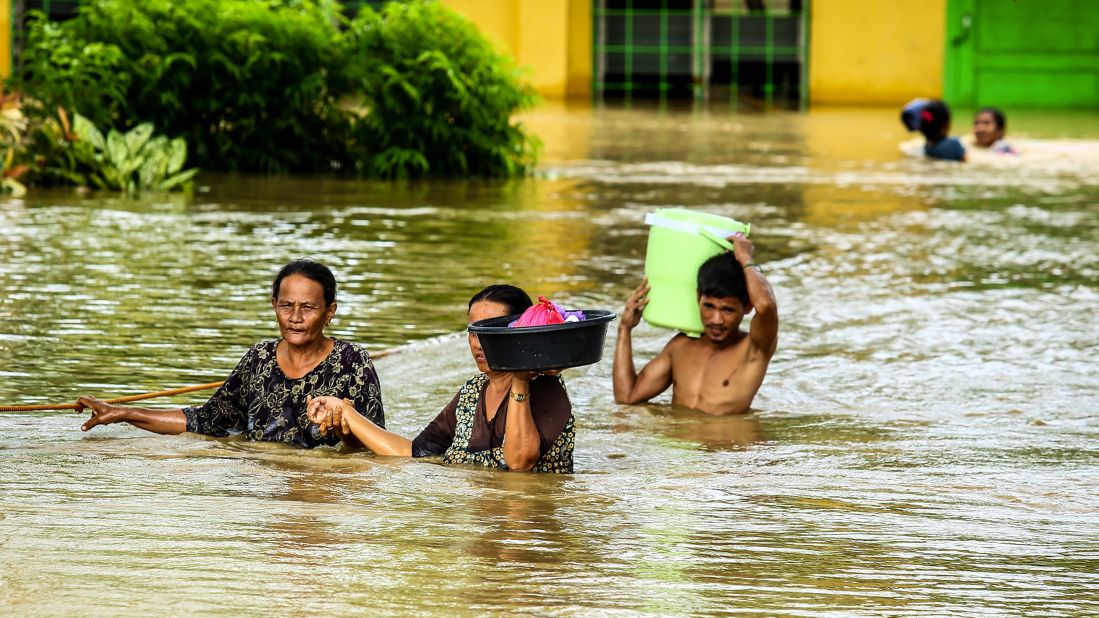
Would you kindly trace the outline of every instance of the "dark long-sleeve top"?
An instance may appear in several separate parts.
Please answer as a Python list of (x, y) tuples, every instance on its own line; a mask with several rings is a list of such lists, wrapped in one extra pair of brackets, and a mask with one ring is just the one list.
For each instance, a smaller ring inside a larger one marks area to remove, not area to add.
[(252, 440), (282, 442), (305, 448), (336, 444), (340, 439), (335, 435), (321, 436), (306, 414), (307, 397), (330, 396), (350, 400), (357, 411), (380, 427), (384, 427), (384, 414), (378, 378), (368, 353), (357, 345), (334, 339), (333, 349), (325, 359), (304, 376), (294, 379), (285, 377), (276, 360), (277, 340), (258, 343), (250, 348), (224, 383), (203, 406), (183, 408), (188, 431), (218, 437), (241, 434)]
[[(445, 460), (453, 459), (457, 463), (477, 463), (502, 467), (500, 451), (506, 434), (507, 410), (510, 393), (501, 402), (492, 421), (487, 419), (484, 397), (488, 381), (482, 373), (469, 381), (436, 417), (412, 442), (412, 456), (417, 457), (444, 455)], [(536, 471), (572, 472), (573, 420), (571, 403), (561, 380), (551, 376), (539, 376), (530, 382), (530, 403), (532, 416), (539, 435), (539, 463), (535, 467)], [(448, 457), (454, 449), (456, 434), (464, 440), (468, 437), (468, 444), (462, 448), (463, 454), (484, 455), (477, 457)], [(475, 408), (472, 414), (463, 414), (459, 407), (470, 406), (473, 393), (476, 397)]]

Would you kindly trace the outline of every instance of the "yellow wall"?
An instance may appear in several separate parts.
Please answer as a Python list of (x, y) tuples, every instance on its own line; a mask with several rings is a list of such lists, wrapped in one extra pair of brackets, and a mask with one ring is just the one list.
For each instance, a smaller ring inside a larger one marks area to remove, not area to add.
[(942, 97), (947, 0), (919, 0), (915, 2), (900, 0), (812, 0), (810, 7), (809, 92), (811, 103), (872, 104), (901, 104), (915, 97)]
[(475, 23), (482, 33), (495, 43), (500, 50), (511, 53), (518, 48), (518, 3), (510, 0), (444, 0), (445, 5), (468, 18)]
[(591, 81), (592, 17), (590, 0), (443, 0), (447, 6), (467, 17), (504, 52), (512, 56), (519, 66), (528, 70), (527, 79), (540, 94), (548, 98), (589, 95)]
[(593, 74), (592, 62), (594, 41), (593, 32), (592, 0), (569, 0), (568, 21), (568, 53), (567, 95), (571, 97), (590, 97)]
[(0, 0), (0, 76), (6, 76), (10, 74), (11, 68), (11, 7), (10, 0)]
[(568, 62), (568, 0), (518, 0), (519, 7), (518, 32), (518, 47), (512, 51), (520, 66), (529, 67), (531, 71), (528, 79), (538, 92), (544, 96), (554, 98), (563, 98), (567, 92)]

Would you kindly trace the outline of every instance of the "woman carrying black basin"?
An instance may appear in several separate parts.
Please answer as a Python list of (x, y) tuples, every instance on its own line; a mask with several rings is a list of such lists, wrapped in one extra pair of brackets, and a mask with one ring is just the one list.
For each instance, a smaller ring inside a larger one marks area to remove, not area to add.
[[(573, 469), (574, 423), (570, 401), (560, 378), (556, 376), (492, 371), (488, 366), (476, 335), (470, 334), (468, 338), (471, 353), (480, 372), (464, 384), (452, 400), (413, 441), (386, 430), (337, 397), (316, 397), (309, 404), (309, 417), (326, 432), (332, 429), (353, 435), (366, 447), (379, 455), (413, 457), (441, 455), (446, 464), (469, 464), (514, 471), (558, 472), (571, 473)], [(468, 322), (521, 313), (533, 303), (522, 289), (508, 285), (492, 285), (474, 295), (468, 306)]]
[(250, 348), (224, 383), (203, 406), (160, 410), (108, 404), (88, 396), (80, 396), (77, 403), (92, 410), (92, 417), (81, 426), (85, 432), (98, 425), (126, 422), (138, 428), (161, 434), (179, 434), (185, 431), (219, 437), (238, 433), (251, 440), (281, 442), (304, 448), (345, 443), (358, 448), (359, 442), (347, 431), (323, 433), (307, 419), (306, 406), (310, 397), (327, 396), (349, 401), (357, 413), (384, 428), (384, 415), (378, 379), (368, 353), (359, 346), (323, 335), (336, 311), (336, 280), (325, 265), (302, 258), (291, 262), (281, 269), (273, 282), (271, 303), (281, 334), (281, 339), (257, 343)]

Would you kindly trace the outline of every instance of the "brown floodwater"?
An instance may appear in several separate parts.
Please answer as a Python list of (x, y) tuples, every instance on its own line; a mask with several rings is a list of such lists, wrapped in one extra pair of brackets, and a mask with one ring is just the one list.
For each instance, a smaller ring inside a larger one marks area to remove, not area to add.
[[(612, 329), (603, 363), (564, 373), (577, 415), (576, 474), (557, 476), (516, 474), (189, 435), (165, 438), (120, 425), (80, 433), (81, 416), (66, 412), (0, 413), (0, 614), (306, 615), (511, 614), (746, 614), (822, 616), (1002, 614), (1089, 615), (1099, 608), (1099, 114), (1026, 112), (1012, 116), (1012, 136), (1025, 150), (1023, 157), (958, 165), (905, 158), (896, 110), (846, 109), (761, 113), (716, 109), (597, 108), (577, 105), (542, 107), (524, 118), (546, 143), (543, 164), (532, 179), (401, 183), (202, 175), (193, 196), (128, 198), (50, 190), (0, 202), (0, 405), (73, 400), (78, 394), (121, 395), (223, 379), (251, 343), (278, 335), (268, 303), (270, 278), (290, 258), (310, 255), (331, 265), (342, 283), (333, 335), (397, 353), (377, 361), (389, 426), (411, 436), (429, 421), (474, 370), (462, 332), (467, 297), (487, 283), (511, 282), (574, 306), (618, 310), (644, 265), (646, 211), (679, 205), (751, 221), (758, 255), (778, 296), (782, 324), (778, 352), (750, 416), (716, 417), (670, 408), (667, 394), (647, 406), (614, 405), (610, 385)], [(671, 333), (642, 324), (635, 343), (638, 362), (656, 353)], [(151, 404), (169, 406), (203, 401), (191, 394)]]

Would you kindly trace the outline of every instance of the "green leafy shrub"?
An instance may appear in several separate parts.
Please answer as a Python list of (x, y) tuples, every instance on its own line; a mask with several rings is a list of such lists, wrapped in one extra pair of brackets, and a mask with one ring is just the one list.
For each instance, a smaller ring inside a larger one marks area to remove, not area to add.
[(380, 13), (364, 7), (356, 19), (346, 23), (331, 0), (93, 0), (82, 6), (78, 17), (60, 24), (32, 20), (20, 68), (8, 85), (41, 102), (43, 111), (61, 107), (79, 112), (97, 126), (124, 131), (146, 122), (187, 141), (198, 166), (225, 171), (296, 172), (345, 171), (374, 176), (466, 175), (508, 176), (523, 173), (534, 163), (536, 140), (511, 121), (511, 115), (536, 100), (507, 58), (495, 52), (469, 21), (431, 1), (393, 3)]
[(32, 93), (33, 98), (22, 100), (22, 109), (27, 116), (45, 118), (59, 108), (70, 110), (83, 109), (100, 126), (112, 126), (119, 107), (125, 103), (132, 79), (121, 50), (109, 42), (84, 39), (73, 35), (65, 24), (51, 23), (43, 13), (34, 10), (30, 14), (19, 70), (8, 79), (8, 89)]
[[(329, 164), (327, 140), (349, 130), (350, 116), (336, 104), (343, 93), (338, 82), (342, 61), (332, 39), (339, 34), (320, 4), (309, 2), (293, 6), (250, 0), (99, 0), (83, 6), (78, 17), (61, 25), (72, 41), (95, 42), (117, 50), (127, 60), (122, 72), (130, 75), (124, 96), (110, 101), (106, 115), (85, 105), (76, 108), (100, 124), (107, 118), (113, 127), (122, 128), (148, 121), (167, 133), (187, 139), (200, 166), (217, 169), (271, 172), (324, 170)], [(338, 150), (329, 154), (336, 158), (347, 156)]]
[(367, 174), (381, 176), (415, 176), (424, 174), (507, 176), (522, 174), (535, 164), (537, 142), (510, 120), (514, 113), (536, 102), (534, 91), (520, 82), (518, 73), (508, 58), (496, 52), (471, 21), (435, 2), (387, 3), (381, 14), (364, 10), (350, 25), (347, 38), (350, 56), (358, 56), (360, 62), (351, 65), (369, 111), (356, 126), (360, 141), (371, 146), (365, 165)]

